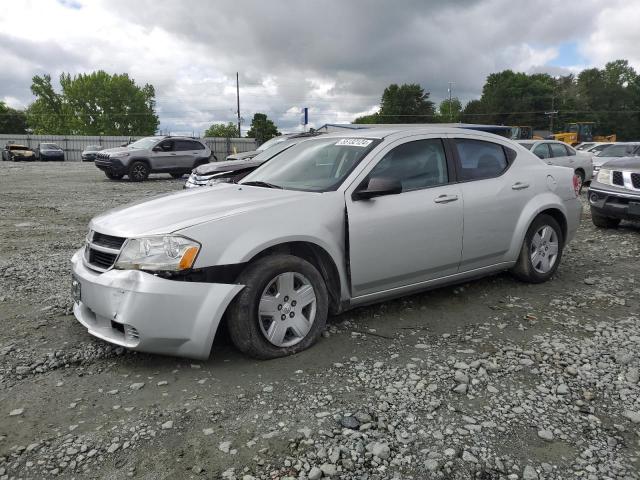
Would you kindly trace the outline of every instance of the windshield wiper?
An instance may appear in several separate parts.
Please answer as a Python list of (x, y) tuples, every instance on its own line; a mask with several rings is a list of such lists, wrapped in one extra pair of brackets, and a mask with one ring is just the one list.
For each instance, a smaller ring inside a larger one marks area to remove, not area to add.
[(262, 181), (250, 181), (242, 183), (242, 185), (246, 185), (253, 186), (271, 188), (280, 189), (284, 189), (281, 186), (266, 182)]

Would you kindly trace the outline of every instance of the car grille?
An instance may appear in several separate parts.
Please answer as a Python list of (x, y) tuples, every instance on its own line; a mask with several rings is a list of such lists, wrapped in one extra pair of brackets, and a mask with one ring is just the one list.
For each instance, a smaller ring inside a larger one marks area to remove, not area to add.
[(624, 186), (624, 182), (623, 173), (620, 171), (614, 171), (612, 177), (612, 184), (620, 186)]
[(640, 173), (631, 173), (631, 181), (634, 188), (639, 189), (640, 189)]
[(123, 245), (126, 240), (125, 238), (108, 235), (93, 231), (89, 235), (87, 244), (85, 250), (85, 260), (88, 267), (98, 271), (103, 272), (113, 267)]

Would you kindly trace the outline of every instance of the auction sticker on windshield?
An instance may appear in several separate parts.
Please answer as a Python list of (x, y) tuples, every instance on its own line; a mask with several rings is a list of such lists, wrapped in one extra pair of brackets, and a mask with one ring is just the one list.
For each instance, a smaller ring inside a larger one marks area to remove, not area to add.
[(342, 139), (338, 141), (335, 145), (340, 146), (346, 146), (365, 147), (369, 146), (372, 142), (372, 140), (365, 139), (361, 139), (352, 138), (348, 139)]

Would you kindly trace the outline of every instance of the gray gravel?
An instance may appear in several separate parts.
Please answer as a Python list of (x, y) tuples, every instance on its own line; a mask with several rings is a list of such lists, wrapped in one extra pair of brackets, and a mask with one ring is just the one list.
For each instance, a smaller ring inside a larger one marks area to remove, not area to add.
[(92, 339), (70, 314), (69, 257), (82, 244), (89, 218), (107, 208), (181, 188), (182, 182), (159, 175), (147, 183), (110, 182), (92, 164), (0, 164), (0, 411), (0, 480), (23, 478), (81, 478), (372, 479), (402, 478), (483, 479), (640, 479), (640, 227), (626, 222), (617, 230), (598, 230), (591, 224), (587, 208), (576, 240), (568, 247), (556, 277), (546, 285), (523, 285), (506, 274), (348, 312), (333, 319), (317, 346), (294, 357), (259, 363), (238, 354), (221, 334), (208, 361), (200, 362), (134, 353)]

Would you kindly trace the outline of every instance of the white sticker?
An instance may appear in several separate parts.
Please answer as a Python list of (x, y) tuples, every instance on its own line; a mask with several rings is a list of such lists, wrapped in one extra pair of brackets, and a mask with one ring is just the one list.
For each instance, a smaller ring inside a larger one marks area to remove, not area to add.
[(338, 141), (335, 145), (340, 146), (346, 146), (365, 147), (369, 146), (373, 141), (368, 139), (352, 138), (345, 138), (347, 139), (342, 139)]

